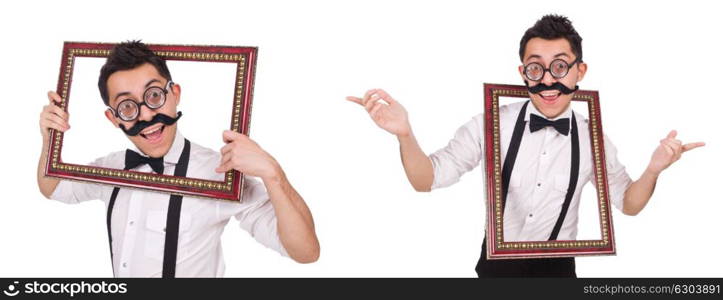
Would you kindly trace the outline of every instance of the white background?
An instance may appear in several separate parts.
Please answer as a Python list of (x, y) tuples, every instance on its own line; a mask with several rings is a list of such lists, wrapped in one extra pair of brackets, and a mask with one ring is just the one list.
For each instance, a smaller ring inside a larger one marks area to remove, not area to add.
[(313, 212), (322, 248), (321, 260), (311, 265), (299, 265), (257, 244), (232, 221), (223, 237), (228, 276), (457, 276), (473, 276), (485, 227), (482, 171), (477, 168), (452, 187), (424, 194), (414, 192), (403, 174), (395, 138), (376, 127), (361, 108), (343, 99), (348, 95), (361, 95), (368, 88), (383, 87), (408, 109), (416, 136), (427, 153), (444, 146), (458, 127), (483, 110), (483, 82), (520, 84), (518, 46), (522, 33), (544, 14), (552, 12), (568, 15), (583, 38), (584, 58), (590, 69), (580, 88), (600, 90), (604, 129), (618, 147), (620, 159), (634, 179), (642, 173), (654, 148), (670, 129), (678, 129), (683, 142), (704, 141), (709, 145), (685, 154), (683, 159), (662, 174), (649, 206), (637, 217), (614, 214), (618, 256), (577, 258), (578, 276), (722, 276), (723, 264), (720, 254), (723, 224), (719, 174), (723, 163), (719, 127), (721, 107), (720, 85), (723, 21), (715, 4), (701, 1), (653, 2), (576, 1), (484, 2), (301, 1), (277, 2), (272, 1), (215, 3), (208, 1), (25, 2), (21, 4), (4, 2), (0, 8), (0, 84), (3, 106), (0, 121), (2, 136), (0, 214), (0, 276), (111, 276), (103, 202), (93, 201), (78, 205), (67, 205), (44, 199), (36, 187), (35, 173), (41, 142), (37, 116), (46, 102), (45, 92), (56, 87), (63, 40), (109, 42), (140, 38), (149, 43), (259, 46), (259, 58), (250, 136), (276, 157)]

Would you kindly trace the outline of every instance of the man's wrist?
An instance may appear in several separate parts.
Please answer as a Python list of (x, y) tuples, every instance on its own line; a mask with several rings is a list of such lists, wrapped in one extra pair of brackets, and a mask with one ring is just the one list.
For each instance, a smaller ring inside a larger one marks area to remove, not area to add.
[(654, 180), (658, 180), (657, 179), (662, 171), (663, 170), (654, 170), (650, 167), (648, 167), (643, 173), (642, 177), (646, 177)]
[(264, 176), (262, 178), (263, 181), (268, 184), (281, 182), (284, 176), (284, 173), (279, 164), (274, 160), (273, 162), (272, 160), (271, 166), (269, 172)]
[(409, 140), (413, 138), (413, 133), (411, 129), (411, 127), (408, 127), (410, 128), (406, 131), (398, 134), (396, 134), (397, 139), (401, 142), (404, 140)]

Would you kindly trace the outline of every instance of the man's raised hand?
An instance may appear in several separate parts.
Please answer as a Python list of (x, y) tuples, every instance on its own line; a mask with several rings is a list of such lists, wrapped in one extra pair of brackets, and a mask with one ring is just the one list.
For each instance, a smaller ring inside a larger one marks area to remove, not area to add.
[(411, 135), (411, 127), (408, 120), (408, 114), (404, 107), (398, 102), (391, 97), (388, 93), (381, 89), (371, 89), (366, 92), (362, 98), (350, 96), (346, 97), (347, 100), (363, 106), (376, 125), (388, 132), (401, 137)]

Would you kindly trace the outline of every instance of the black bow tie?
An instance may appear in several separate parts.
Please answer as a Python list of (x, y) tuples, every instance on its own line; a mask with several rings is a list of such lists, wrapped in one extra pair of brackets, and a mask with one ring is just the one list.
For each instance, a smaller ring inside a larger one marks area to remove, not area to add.
[(152, 169), (152, 170), (158, 174), (163, 174), (164, 168), (164, 164), (163, 157), (158, 158), (154, 158), (143, 156), (134, 151), (127, 148), (125, 158), (125, 169), (127, 170), (132, 169), (144, 164), (148, 164)]
[(569, 132), (569, 126), (570, 121), (569, 118), (564, 118), (553, 121), (547, 119), (539, 116), (535, 114), (530, 114), (530, 131), (533, 132), (537, 131), (545, 127), (550, 126), (554, 128), (561, 134), (567, 136)]

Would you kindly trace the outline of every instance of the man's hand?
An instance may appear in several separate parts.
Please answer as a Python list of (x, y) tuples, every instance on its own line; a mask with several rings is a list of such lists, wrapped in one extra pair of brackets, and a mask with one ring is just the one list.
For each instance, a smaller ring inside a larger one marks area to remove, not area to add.
[(279, 176), (280, 168), (278, 164), (274, 158), (266, 152), (255, 142), (247, 136), (237, 132), (227, 130), (223, 132), (223, 141), (228, 144), (220, 149), (222, 156), (219, 166), (214, 171), (221, 173), (234, 169), (250, 176), (259, 177), (264, 180), (274, 179)]
[(396, 135), (400, 145), (400, 153), (405, 172), (409, 181), (416, 191), (430, 191), (433, 180), (433, 167), (430, 159), (422, 150), (413, 134), (406, 109), (382, 89), (371, 89), (365, 93), (364, 98), (359, 98), (351, 96), (345, 98), (349, 101), (354, 102), (363, 106), (369, 114), (373, 121), (381, 128), (390, 133)]
[(55, 178), (44, 176), (45, 172), (46, 159), (48, 154), (49, 130), (54, 129), (63, 132), (67, 131), (70, 127), (68, 123), (68, 114), (59, 106), (55, 103), (60, 103), (62, 99), (57, 93), (50, 91), (47, 93), (49, 104), (45, 105), (40, 113), (39, 122), (40, 129), (43, 140), (37, 170), (37, 181), (40, 192), (47, 198), (51, 196), (60, 181)]
[(676, 138), (677, 132), (673, 129), (666, 137), (660, 141), (660, 145), (655, 150), (648, 166), (639, 179), (635, 181), (629, 186), (625, 192), (623, 203), (623, 212), (627, 215), (637, 215), (645, 207), (652, 196), (660, 173), (681, 158), (682, 153), (706, 145), (702, 142), (684, 144)]
[(233, 169), (250, 176), (259, 177), (263, 180), (277, 219), (277, 229), (281, 243), (291, 258), (300, 263), (308, 263), (316, 261), (320, 254), (320, 247), (315, 231), (313, 219), (311, 213), (303, 199), (291, 185), (277, 161), (247, 136), (227, 129), (223, 134), (223, 140), (228, 144), (221, 149), (221, 162), (215, 171), (221, 173)]
[(660, 145), (655, 150), (647, 169), (653, 174), (657, 176), (664, 170), (681, 158), (682, 154), (688, 151), (706, 145), (702, 142), (698, 142), (686, 144), (682, 144), (680, 140), (676, 139), (677, 131), (673, 129), (666, 137), (660, 141)]
[(70, 128), (68, 121), (68, 115), (61, 107), (56, 104), (61, 102), (61, 98), (57, 93), (50, 91), (47, 93), (49, 104), (44, 106), (40, 116), (39, 124), (44, 143), (47, 142), (49, 131), (49, 129), (53, 129), (64, 132)]
[(408, 120), (407, 112), (404, 107), (395, 100), (387, 93), (381, 89), (373, 89), (366, 92), (363, 98), (350, 96), (345, 98), (349, 101), (354, 102), (364, 107), (376, 125), (390, 133), (400, 137), (410, 136), (411, 132), (411, 127)]

